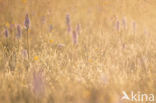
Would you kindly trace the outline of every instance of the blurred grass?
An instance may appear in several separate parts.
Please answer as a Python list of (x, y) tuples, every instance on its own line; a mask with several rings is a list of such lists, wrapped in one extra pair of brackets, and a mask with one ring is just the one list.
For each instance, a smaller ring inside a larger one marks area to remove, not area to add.
[[(8, 0), (4, 1), (0, 0), (0, 50), (0, 103), (107, 103), (129, 103), (126, 101), (121, 101), (122, 93), (123, 89), (128, 92), (133, 91), (139, 91), (143, 93), (151, 93), (156, 94), (156, 69), (155, 71), (156, 63), (156, 38), (155, 32), (156, 15), (155, 10), (156, 1), (154, 0), (100, 0), (81, 0), (77, 1), (71, 0), (58, 0), (60, 1), (52, 0), (46, 0), (42, 1), (34, 0)], [(30, 33), (31, 52), (30, 53), (31, 57), (28, 61), (23, 53), (26, 48), (26, 32), (24, 28), (24, 21), (26, 13), (30, 14), (31, 26), (29, 33)], [(72, 30), (75, 30), (77, 24), (81, 24), (81, 33), (80, 33), (77, 46), (73, 45), (71, 34), (67, 32), (65, 19), (67, 14), (70, 14)], [(37, 95), (34, 93), (33, 84), (34, 72), (42, 71), (42, 77), (40, 77), (39, 81), (44, 81), (44, 92)], [(121, 25), (120, 32), (116, 31), (115, 27), (117, 19), (122, 22), (123, 18), (127, 19), (126, 24), (127, 28), (125, 31)], [(22, 25), (22, 37), (20, 40), (20, 46), (18, 49), (18, 42), (15, 37), (17, 24)], [(9, 27), (9, 38), (4, 38), (4, 28)], [(132, 22), (136, 22), (136, 33), (133, 35), (133, 29)], [(53, 26), (52, 32), (48, 32), (48, 28), (51, 23)], [(43, 24), (43, 17), (45, 21)]]

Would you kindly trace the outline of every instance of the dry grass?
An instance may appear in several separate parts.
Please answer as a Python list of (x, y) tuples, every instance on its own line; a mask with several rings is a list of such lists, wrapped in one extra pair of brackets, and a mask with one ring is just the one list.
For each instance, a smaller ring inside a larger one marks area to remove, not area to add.
[[(132, 91), (150, 94), (156, 94), (156, 48), (156, 38), (155, 32), (156, 17), (155, 8), (156, 3), (155, 0), (95, 0), (81, 0), (77, 1), (73, 0), (43, 0), (39, 1), (35, 0), (8, 0), (4, 1), (0, 0), (0, 81), (0, 103), (131, 103), (131, 101), (121, 100), (122, 95), (123, 97), (122, 91), (125, 91), (129, 93)], [(66, 20), (66, 14), (70, 15), (72, 31), (76, 29), (76, 25), (80, 24), (81, 26), (77, 44), (73, 44), (73, 33), (67, 31)], [(27, 56), (27, 32), (24, 26), (24, 21), (26, 13), (29, 14), (31, 25), (29, 32), (30, 50), (30, 56), (28, 60)], [(19, 23), (22, 27), (22, 38), (18, 39), (16, 37), (16, 27)], [(9, 36), (7, 39), (4, 35), (5, 27), (9, 28)], [(49, 27), (52, 23), (54, 29), (49, 33)], [(145, 101), (141, 103), (147, 103)]]

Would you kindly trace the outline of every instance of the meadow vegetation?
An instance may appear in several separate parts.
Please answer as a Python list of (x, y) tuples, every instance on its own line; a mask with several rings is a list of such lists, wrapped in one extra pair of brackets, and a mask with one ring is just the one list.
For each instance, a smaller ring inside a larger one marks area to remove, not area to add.
[[(0, 0), (0, 103), (132, 103), (131, 101), (125, 100), (121, 100), (122, 95), (123, 97), (122, 91), (129, 93), (132, 91), (156, 95), (156, 34), (155, 36), (156, 28), (156, 11), (155, 13), (156, 5), (156, 0), (76, 0)], [(145, 100), (141, 103), (147, 103)]]

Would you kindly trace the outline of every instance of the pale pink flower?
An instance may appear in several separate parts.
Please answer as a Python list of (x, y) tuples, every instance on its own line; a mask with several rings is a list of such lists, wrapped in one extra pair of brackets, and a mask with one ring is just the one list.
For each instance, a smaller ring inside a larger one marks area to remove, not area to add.
[(80, 28), (81, 30), (80, 24), (77, 24), (76, 26), (76, 30), (78, 34), (79, 36), (80, 34)]
[(136, 32), (136, 22), (132, 22), (133, 34), (137, 33)]
[(127, 28), (127, 23), (126, 18), (123, 18), (122, 21), (123, 29), (126, 30)]
[(39, 72), (35, 71), (34, 70), (33, 76), (33, 80), (32, 84), (33, 88), (32, 88), (35, 95), (38, 96), (45, 94), (44, 93), (45, 87), (44, 83), (45, 85), (44, 81), (42, 71), (37, 71)]
[(116, 29), (119, 33), (120, 29), (120, 23), (117, 19), (116, 24)]
[(73, 31), (72, 37), (73, 39), (73, 43), (75, 46), (78, 42), (78, 36), (76, 32), (77, 31)]
[(67, 31), (70, 32), (71, 30), (70, 19), (70, 15), (68, 14), (66, 15), (66, 19)]

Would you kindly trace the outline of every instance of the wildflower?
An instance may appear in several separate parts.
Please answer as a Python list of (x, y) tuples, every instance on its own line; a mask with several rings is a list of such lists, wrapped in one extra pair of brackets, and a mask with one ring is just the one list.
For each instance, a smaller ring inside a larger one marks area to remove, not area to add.
[(50, 43), (53, 43), (53, 40), (49, 40)]
[(116, 23), (116, 29), (119, 33), (120, 29), (120, 22), (118, 20)]
[(56, 44), (56, 49), (61, 51), (62, 50), (65, 48), (65, 45), (61, 43), (60, 44)]
[(66, 16), (66, 24), (69, 25), (70, 23), (70, 15), (68, 13)]
[(27, 30), (28, 30), (30, 26), (30, 21), (29, 16), (30, 15), (26, 14), (25, 19), (25, 23), (24, 23)]
[(80, 32), (80, 24), (77, 24), (76, 29), (76, 30), (79, 36)]
[(91, 63), (94, 61), (91, 59), (89, 59), (88, 62)]
[(144, 29), (144, 34), (147, 35), (149, 34), (147, 29)]
[(66, 46), (63, 44), (58, 44), (57, 47), (60, 48), (64, 48)]
[(69, 33), (71, 31), (70, 20), (70, 15), (68, 14), (67, 13), (66, 18), (67, 30)]
[(134, 22), (132, 24), (133, 28), (133, 32), (135, 35), (136, 29), (136, 23)]
[(49, 32), (52, 32), (53, 29), (53, 25), (51, 23), (49, 26)]
[(44, 92), (44, 84), (43, 75), (41, 71), (37, 72), (35, 71), (33, 74), (33, 80), (32, 84), (33, 88), (32, 88), (35, 95), (38, 96), (42, 95)]
[(126, 26), (126, 18), (124, 18), (122, 19), (123, 29), (124, 29), (128, 28)]
[(15, 24), (10, 24), (10, 28), (9, 29), (11, 33), (13, 33), (15, 26)]
[(9, 34), (8, 28), (5, 28), (4, 35), (6, 38), (10, 35)]
[(27, 3), (27, 0), (22, 0), (23, 3)]
[(15, 21), (12, 21), (13, 26), (15, 23)]
[(91, 96), (91, 94), (89, 90), (84, 90), (83, 93), (83, 97), (87, 99)]
[(7, 21), (5, 25), (8, 29), (10, 25)]
[(32, 31), (29, 29), (28, 32), (29, 33)]
[(39, 58), (40, 57), (36, 56), (34, 58), (35, 61), (39, 60)]
[(20, 38), (22, 34), (22, 31), (20, 25), (18, 25), (17, 28), (17, 36), (16, 34), (17, 38)]
[(25, 48), (22, 52), (22, 55), (24, 59), (28, 58), (28, 54), (26, 49)]
[(74, 30), (72, 35), (73, 43), (76, 44), (78, 43), (78, 36), (76, 32)]
[(44, 15), (41, 19), (41, 23), (44, 24), (46, 23), (46, 19)]
[(30, 56), (30, 50), (29, 37), (29, 33), (30, 21), (28, 14), (26, 14), (25, 19), (25, 25), (27, 32), (27, 46), (28, 56), (28, 60)]

